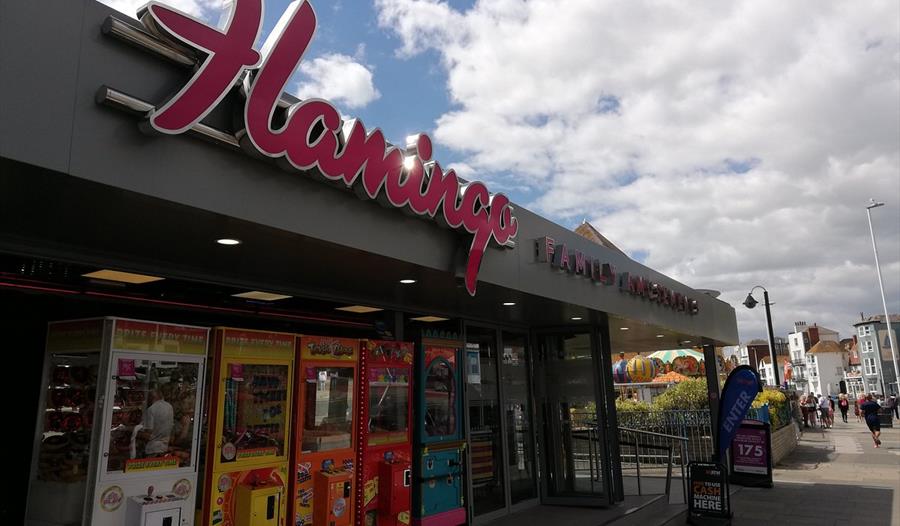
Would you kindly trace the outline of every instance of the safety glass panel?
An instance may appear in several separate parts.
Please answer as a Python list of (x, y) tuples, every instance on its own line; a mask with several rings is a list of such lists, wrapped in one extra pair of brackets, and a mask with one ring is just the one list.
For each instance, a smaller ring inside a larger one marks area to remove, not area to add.
[(111, 415), (106, 463), (106, 472), (122, 472), (153, 471), (190, 466), (193, 443), (193, 432), (197, 395), (199, 364), (195, 362), (144, 360), (120, 357), (115, 360), (116, 374), (114, 378), (115, 388)]
[(353, 409), (354, 369), (349, 367), (306, 367), (305, 372), (305, 396), (304, 429), (301, 448), (305, 452), (311, 452), (350, 448), (352, 445), (351, 440)]
[(289, 378), (289, 367), (285, 365), (251, 364), (230, 364), (229, 371), (230, 376), (226, 378), (222, 427), (223, 443), (220, 462), (228, 462), (255, 457), (284, 455), (284, 444)]
[(82, 481), (86, 478), (90, 452), (91, 433), (94, 413), (94, 403), (97, 385), (98, 353), (74, 354), (51, 354), (48, 390), (46, 394), (43, 429), (38, 455), (37, 479), (71, 484)]
[(454, 374), (449, 364), (443, 361), (437, 361), (429, 368), (425, 380), (425, 432), (427, 436), (444, 436), (456, 433), (455, 379)]
[(375, 445), (400, 442), (404, 442), (407, 438), (409, 407), (408, 391), (409, 381), (409, 368), (388, 367), (372, 369), (369, 373), (369, 437), (368, 441), (369, 445)]

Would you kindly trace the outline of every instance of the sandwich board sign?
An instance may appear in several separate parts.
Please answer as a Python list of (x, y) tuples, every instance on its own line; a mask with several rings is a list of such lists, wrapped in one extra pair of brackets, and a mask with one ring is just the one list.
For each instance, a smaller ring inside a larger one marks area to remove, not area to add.
[(721, 463), (699, 462), (691, 462), (689, 466), (688, 523), (695, 525), (726, 525), (730, 524), (731, 513), (729, 491), (726, 468)]

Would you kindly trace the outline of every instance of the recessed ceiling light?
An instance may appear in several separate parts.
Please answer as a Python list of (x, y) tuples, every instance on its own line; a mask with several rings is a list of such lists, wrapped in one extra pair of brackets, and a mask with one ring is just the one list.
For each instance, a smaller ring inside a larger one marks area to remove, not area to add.
[(402, 284), (412, 284), (416, 283), (416, 280), (414, 279), (401, 279), (400, 282)]
[(656, 337), (658, 338), (662, 338), (665, 336), (662, 334), (657, 334)]
[(435, 322), (446, 321), (449, 319), (444, 317), (434, 316), (421, 316), (419, 317), (409, 318), (413, 321), (430, 322)]
[(620, 330), (625, 331), (629, 330), (629, 327), (620, 327)]
[(242, 242), (241, 240), (233, 238), (221, 238), (216, 240), (217, 243), (221, 245), (229, 246), (233, 246), (241, 244)]
[(247, 292), (231, 295), (234, 297), (264, 301), (274, 301), (291, 298), (293, 296), (259, 291), (249, 291)]
[(349, 305), (351, 306), (337, 307), (336, 310), (337, 310), (355, 313), (368, 313), (380, 311), (384, 309), (374, 307), (359, 305)]
[(573, 321), (579, 321), (583, 319), (584, 318), (577, 316), (576, 316), (569, 318)]
[(503, 306), (514, 306), (517, 304), (514, 302), (503, 302)]
[(681, 342), (684, 344), (692, 343), (691, 342), (691, 340), (685, 340)]
[(166, 279), (162, 277), (147, 275), (105, 269), (81, 275), (84, 277), (132, 284), (142, 284)]

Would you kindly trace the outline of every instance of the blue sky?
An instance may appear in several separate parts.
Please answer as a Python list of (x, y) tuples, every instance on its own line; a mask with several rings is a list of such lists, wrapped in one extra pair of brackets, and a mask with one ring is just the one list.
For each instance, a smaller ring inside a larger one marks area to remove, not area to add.
[[(345, 0), (332, 2), (313, 2), (318, 22), (317, 33), (308, 52), (308, 58), (337, 53), (353, 56), (364, 45), (364, 56), (359, 58), (372, 70), (374, 83), (382, 96), (362, 108), (347, 109), (338, 102), (337, 106), (344, 114), (361, 118), (368, 128), (380, 127), (391, 142), (402, 142), (407, 135), (417, 132), (432, 133), (436, 119), (448, 110), (450, 102), (446, 88), (447, 74), (440, 64), (440, 56), (432, 50), (412, 57), (398, 58), (396, 51), (400, 44), (397, 37), (378, 26), (376, 10), (371, 3), (358, 0)], [(268, 3), (264, 31), (268, 33), (288, 2), (278, 0)], [(435, 145), (434, 158), (444, 166), (461, 159), (439, 143)], [(472, 2), (451, 2), (461, 7), (471, 6)], [(302, 75), (296, 75), (297, 80), (302, 80)]]

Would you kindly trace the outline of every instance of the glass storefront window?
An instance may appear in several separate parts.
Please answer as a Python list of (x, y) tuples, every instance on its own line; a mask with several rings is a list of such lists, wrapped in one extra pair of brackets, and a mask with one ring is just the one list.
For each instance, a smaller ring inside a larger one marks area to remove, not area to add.
[(351, 440), (353, 411), (353, 367), (306, 367), (305, 372), (305, 392), (304, 427), (301, 446), (304, 452), (311, 452), (350, 448), (352, 444)]
[(42, 438), (38, 454), (37, 478), (41, 480), (68, 483), (80, 482), (86, 478), (90, 452), (90, 444), (94, 413), (94, 403), (97, 385), (98, 353), (68, 353), (50, 355), (50, 379), (46, 396)]
[(427, 436), (446, 436), (456, 433), (455, 379), (454, 374), (449, 364), (441, 359), (431, 365), (427, 372), (425, 380), (425, 432)]
[(221, 462), (230, 462), (251, 456), (284, 456), (284, 443), (287, 400), (288, 400), (288, 365), (232, 364), (231, 377), (226, 379), (225, 386), (224, 412), (222, 421), (223, 439)]
[(192, 449), (199, 364), (192, 362), (154, 361), (120, 357), (115, 362), (118, 366), (108, 441), (107, 462), (106, 472), (127, 471), (134, 469), (146, 469), (148, 462), (163, 463), (154, 467), (174, 468), (190, 466)]
[(506, 504), (505, 493), (505, 483), (502, 418), (503, 412), (500, 400), (498, 377), (498, 357), (495, 330), (467, 327), (466, 351), (469, 436), (469, 456), (471, 468), (472, 504), (476, 516), (504, 508)]
[(408, 393), (410, 368), (374, 368), (369, 374), (369, 445), (375, 445), (399, 442), (404, 442), (407, 437), (409, 408)]

